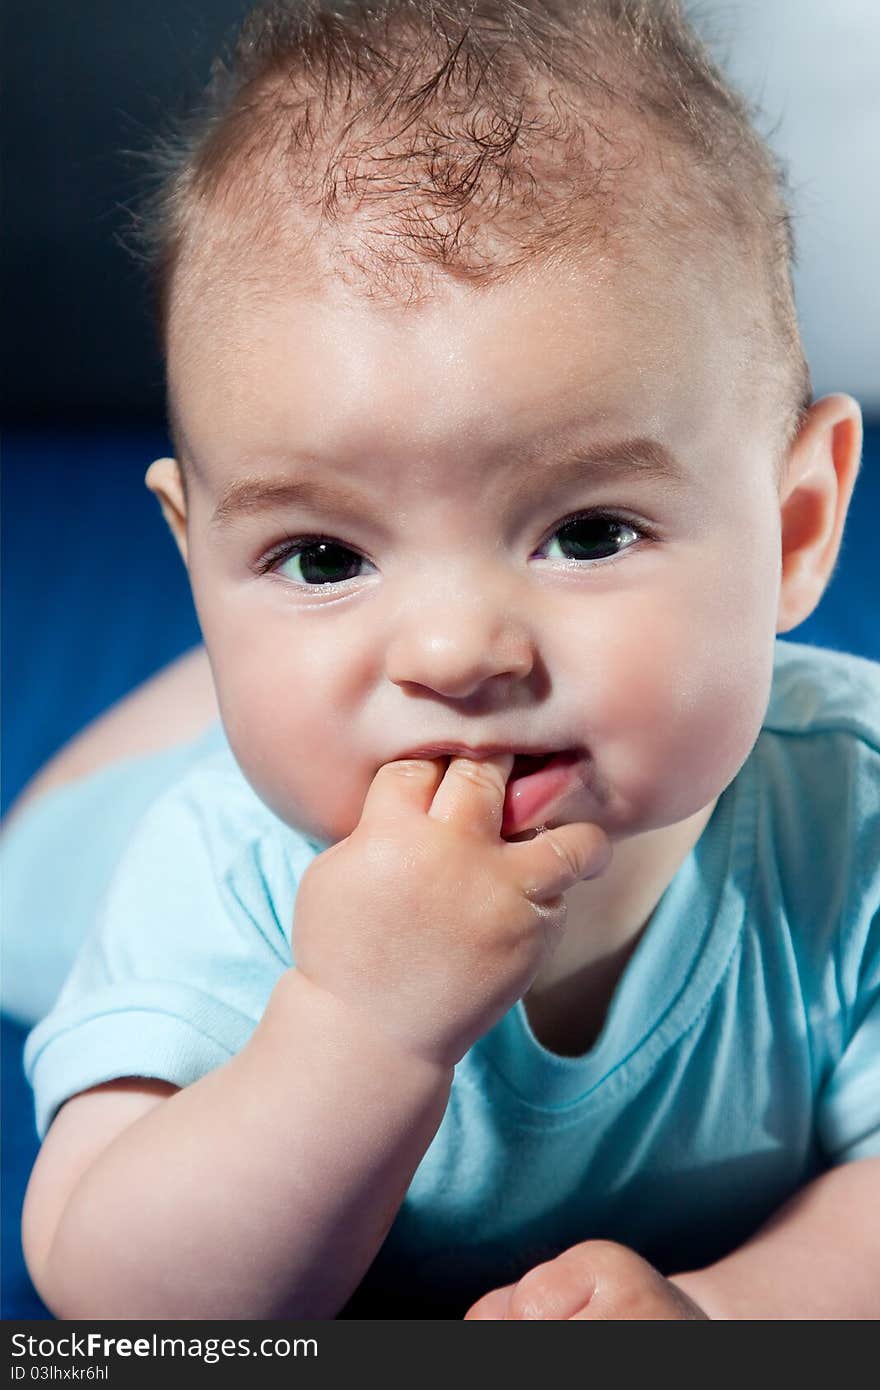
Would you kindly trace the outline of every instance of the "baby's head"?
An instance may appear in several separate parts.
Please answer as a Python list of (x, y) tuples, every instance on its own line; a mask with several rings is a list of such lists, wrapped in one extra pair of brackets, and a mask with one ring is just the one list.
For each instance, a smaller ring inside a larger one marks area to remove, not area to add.
[(472, 0), (312, 3), (263, 6), (244, 28), (231, 66), (216, 69), (207, 106), (164, 150), (165, 176), (140, 237), (154, 271), (176, 459), (155, 462), (148, 475), (186, 560), (228, 737), (246, 777), (281, 818), (328, 842), (351, 832), (378, 766), (419, 749), (576, 751), (583, 771), (572, 791), (528, 823), (590, 819), (618, 838), (673, 824), (704, 809), (732, 779), (753, 745), (767, 704), (775, 634), (796, 627), (816, 605), (833, 569), (859, 456), (859, 408), (843, 395), (813, 405), (792, 299), (790, 224), (775, 163), (672, 2)]

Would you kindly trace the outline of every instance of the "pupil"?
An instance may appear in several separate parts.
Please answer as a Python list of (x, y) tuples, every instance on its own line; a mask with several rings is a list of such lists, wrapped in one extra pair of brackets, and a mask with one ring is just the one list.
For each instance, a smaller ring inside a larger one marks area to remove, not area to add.
[(583, 518), (565, 524), (558, 532), (559, 543), (566, 557), (574, 559), (595, 558), (597, 549), (601, 550), (608, 554), (614, 554), (619, 548), (619, 539), (624, 528), (623, 524), (612, 519), (592, 518)]
[(360, 562), (359, 557), (343, 546), (326, 542), (319, 542), (304, 548), (300, 553), (300, 562), (302, 577), (309, 583), (319, 583), (338, 582), (355, 576)]

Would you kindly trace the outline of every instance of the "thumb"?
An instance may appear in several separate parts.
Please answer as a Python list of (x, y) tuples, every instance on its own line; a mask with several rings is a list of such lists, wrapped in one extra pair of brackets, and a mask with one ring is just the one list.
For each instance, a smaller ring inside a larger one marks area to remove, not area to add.
[(611, 841), (603, 829), (594, 823), (573, 823), (541, 831), (530, 841), (505, 844), (504, 851), (513, 864), (514, 872), (523, 896), (536, 903), (544, 903), (556, 898), (578, 881), (598, 877), (609, 867), (613, 853)]

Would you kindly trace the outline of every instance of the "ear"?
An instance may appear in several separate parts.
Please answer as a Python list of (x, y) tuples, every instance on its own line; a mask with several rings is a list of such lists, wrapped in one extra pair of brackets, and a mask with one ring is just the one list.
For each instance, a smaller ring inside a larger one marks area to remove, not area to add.
[(847, 395), (833, 394), (813, 403), (790, 450), (780, 494), (782, 569), (776, 632), (787, 632), (805, 620), (816, 607), (832, 576), (858, 471), (862, 445), (861, 411), (856, 401)]
[(187, 504), (179, 462), (174, 458), (165, 457), (154, 461), (147, 470), (145, 477), (145, 485), (159, 500), (162, 512), (175, 540), (185, 565), (188, 563), (187, 528)]

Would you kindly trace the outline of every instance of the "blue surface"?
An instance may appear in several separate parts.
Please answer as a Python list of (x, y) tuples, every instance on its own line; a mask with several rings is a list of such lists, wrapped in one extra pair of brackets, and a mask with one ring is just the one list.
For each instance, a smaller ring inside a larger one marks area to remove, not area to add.
[(150, 462), (170, 449), (162, 431), (22, 434), (7, 430), (3, 443), (2, 504), (2, 696), (4, 716), (2, 811), (6, 809), (25, 782), (69, 738), (121, 696), (200, 639), (185, 569), (153, 495), (147, 491), (142, 478)]
[[(162, 431), (132, 431), (5, 433), (3, 452), (2, 497), (2, 703), (4, 727), (2, 754), (2, 811), (39, 767), (80, 728), (160, 667), (201, 640), (185, 572), (154, 497), (144, 488), (143, 475), (151, 460), (169, 450)], [(789, 637), (880, 660), (880, 585), (875, 531), (880, 510), (880, 421), (866, 431), (865, 454), (835, 575), (816, 613)], [(29, 1090), (20, 1069), (24, 1031), (4, 1019), (2, 1035), (2, 1156), (3, 1166), (2, 1281), (0, 1317), (15, 1318), (48, 1317), (30, 1285), (22, 1260), (19, 1235), (21, 1201), (37, 1147)]]
[[(162, 431), (4, 433), (2, 483), (2, 712), (2, 812), (39, 767), (78, 730), (144, 679), (201, 639), (185, 571), (154, 497), (145, 488), (142, 477), (152, 459), (169, 451)], [(20, 1245), (20, 1212), (27, 1181), (38, 1147), (31, 1094), (23, 1073), (21, 1057), (26, 1031), (4, 1017), (0, 1036), (2, 1183), (0, 1316), (4, 1318), (48, 1318), (27, 1276)]]

